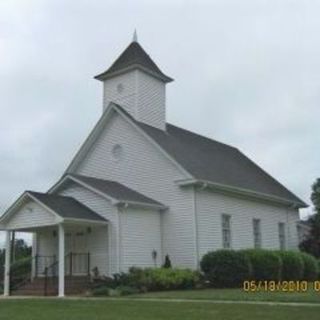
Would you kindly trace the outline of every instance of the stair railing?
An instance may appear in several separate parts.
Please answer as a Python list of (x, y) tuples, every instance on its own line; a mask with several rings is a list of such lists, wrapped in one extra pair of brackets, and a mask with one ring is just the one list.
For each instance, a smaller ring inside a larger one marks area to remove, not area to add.
[(28, 283), (32, 281), (32, 278), (37, 276), (40, 263), (46, 264), (50, 259), (54, 259), (54, 256), (43, 256), (35, 255), (37, 256), (20, 259), (11, 264), (9, 273), (10, 279), (10, 292), (17, 290)]
[[(64, 270), (65, 272), (65, 276), (70, 276), (70, 278), (76, 275), (85, 275), (90, 277), (90, 253), (76, 253), (70, 252), (65, 255), (65, 266)], [(49, 292), (50, 287), (53, 286), (55, 293), (58, 289), (58, 274), (59, 262), (57, 259), (56, 261), (44, 269), (44, 295), (47, 296)]]

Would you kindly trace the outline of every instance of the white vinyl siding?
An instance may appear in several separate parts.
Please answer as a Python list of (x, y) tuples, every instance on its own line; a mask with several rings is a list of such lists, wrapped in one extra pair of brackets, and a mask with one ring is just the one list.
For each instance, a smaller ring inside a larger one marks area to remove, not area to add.
[(165, 84), (161, 81), (141, 71), (137, 71), (138, 82), (137, 105), (137, 120), (160, 129), (164, 130), (166, 123), (166, 111), (165, 100), (166, 96), (165, 91)]
[(261, 238), (262, 238), (261, 231), (261, 220), (259, 219), (254, 218), (252, 221), (253, 231), (253, 236), (254, 248), (258, 249), (262, 247)]
[[(109, 103), (112, 102), (116, 103), (122, 106), (131, 116), (135, 117), (136, 115), (136, 71), (132, 71), (125, 74), (119, 75), (110, 79), (104, 80), (104, 95), (103, 99), (104, 109), (108, 107)], [(121, 93), (118, 92), (117, 88), (119, 84), (123, 84), (123, 89)]]
[(279, 244), (280, 250), (285, 250), (286, 248), (286, 236), (285, 227), (285, 223), (281, 222), (279, 222), (278, 225), (279, 240)]
[(4, 226), (9, 229), (24, 229), (36, 227), (40, 227), (54, 225), (58, 222), (58, 218), (52, 213), (48, 211), (43, 207), (37, 203), (32, 200), (30, 200), (27, 204), (23, 205), (20, 209), (9, 218), (8, 219), (8, 223)]
[[(163, 130), (165, 129), (166, 119), (165, 96), (165, 83), (139, 70), (134, 70), (127, 73), (119, 75), (104, 81), (104, 109), (112, 102), (119, 104), (122, 107), (134, 118), (139, 121)], [(123, 89), (119, 92), (118, 87), (120, 83)]]
[(207, 252), (223, 248), (222, 240), (221, 213), (226, 212), (232, 216), (232, 249), (238, 249), (253, 248), (252, 229), (252, 218), (261, 219), (261, 235), (262, 247), (266, 249), (279, 249), (278, 222), (287, 223), (288, 229), (288, 248), (293, 249), (297, 249), (298, 241), (296, 227), (296, 223), (299, 219), (299, 215), (298, 210), (289, 210), (286, 208), (256, 201), (253, 201), (218, 193), (208, 190), (198, 191), (196, 193), (197, 220), (199, 256), (200, 259)]
[(109, 227), (98, 227), (92, 228), (91, 238), (89, 238), (89, 243), (91, 247), (93, 263), (92, 264), (97, 266), (101, 273), (110, 275), (119, 272), (118, 255), (118, 250), (119, 246), (118, 239), (118, 216), (117, 207), (113, 206), (110, 202), (101, 196), (73, 182), (68, 184), (68, 186), (60, 191), (59, 195), (69, 196), (74, 198), (105, 218), (110, 222)]
[[(150, 142), (128, 122), (120, 116), (116, 114), (109, 121), (107, 126), (86, 157), (74, 173), (96, 177), (101, 179), (105, 179), (117, 181), (143, 194), (160, 202), (170, 208), (161, 214), (161, 222), (163, 229), (163, 256), (169, 254), (171, 260), (174, 266), (195, 268), (195, 239), (194, 216), (194, 207), (193, 190), (181, 188), (174, 182), (187, 177), (176, 165), (159, 151), (157, 147)], [(113, 146), (117, 144), (121, 145), (123, 150), (122, 158), (120, 161), (116, 161), (110, 156)]]
[(225, 249), (230, 249), (231, 247), (231, 216), (226, 214), (222, 214), (221, 216), (222, 220), (222, 247)]
[[(127, 271), (131, 266), (142, 267), (158, 267), (162, 265), (161, 230), (160, 214), (158, 211), (136, 208), (130, 208), (121, 210), (120, 214), (121, 224), (121, 271)], [(156, 261), (153, 260), (152, 255), (153, 250), (157, 252), (157, 257)]]

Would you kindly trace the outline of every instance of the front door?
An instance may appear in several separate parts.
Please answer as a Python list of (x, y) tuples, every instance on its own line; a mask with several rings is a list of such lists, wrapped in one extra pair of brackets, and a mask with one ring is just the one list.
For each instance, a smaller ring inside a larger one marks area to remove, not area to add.
[(88, 258), (87, 251), (88, 253), (87, 237), (87, 233), (85, 228), (75, 228), (66, 232), (65, 242), (66, 262), (65, 269), (66, 275), (82, 275), (87, 274)]

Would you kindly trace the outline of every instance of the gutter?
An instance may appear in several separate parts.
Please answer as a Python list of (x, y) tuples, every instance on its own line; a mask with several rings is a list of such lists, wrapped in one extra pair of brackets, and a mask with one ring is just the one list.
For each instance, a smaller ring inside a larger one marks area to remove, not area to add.
[(252, 198), (259, 199), (276, 203), (292, 207), (296, 209), (301, 208), (306, 208), (309, 206), (302, 202), (296, 202), (285, 199), (284, 198), (259, 192), (253, 191), (248, 189), (235, 187), (222, 184), (208, 181), (204, 180), (190, 179), (186, 179), (182, 180), (176, 180), (175, 183), (181, 187), (194, 186), (200, 186), (201, 189), (209, 188), (214, 190), (226, 192), (239, 195), (247, 196)]

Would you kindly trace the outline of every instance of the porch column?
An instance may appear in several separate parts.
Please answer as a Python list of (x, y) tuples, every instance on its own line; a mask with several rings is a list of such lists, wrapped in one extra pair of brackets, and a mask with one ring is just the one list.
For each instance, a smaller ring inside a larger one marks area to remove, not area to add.
[(4, 296), (9, 296), (10, 294), (10, 265), (11, 255), (10, 236), (11, 231), (6, 231), (5, 253), (5, 262), (4, 281)]
[(59, 272), (59, 289), (58, 296), (60, 297), (64, 297), (65, 293), (65, 232), (63, 224), (59, 224)]

